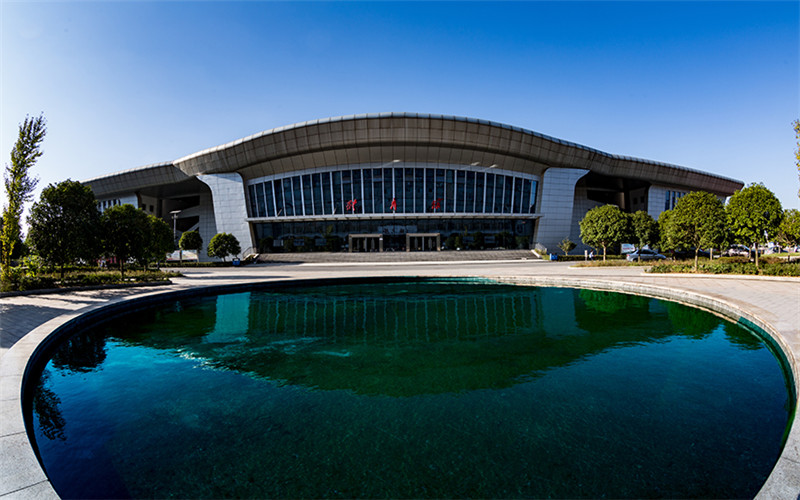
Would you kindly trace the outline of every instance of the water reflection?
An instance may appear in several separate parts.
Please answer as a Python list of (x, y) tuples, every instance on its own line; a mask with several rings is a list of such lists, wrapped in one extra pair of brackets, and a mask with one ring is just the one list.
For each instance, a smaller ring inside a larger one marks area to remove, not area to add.
[(51, 440), (59, 439), (63, 441), (65, 438), (64, 432), (65, 422), (60, 409), (60, 398), (50, 389), (49, 384), (50, 373), (45, 371), (39, 379), (34, 390), (33, 403), (33, 409), (37, 416), (40, 430), (44, 436)]
[[(236, 371), (286, 384), (326, 390), (346, 390), (368, 395), (410, 396), (508, 387), (612, 348), (663, 340), (679, 334), (699, 339), (721, 325), (719, 318), (678, 304), (661, 302), (642, 297), (601, 291), (488, 285), (465, 286), (446, 282), (301, 289), (290, 289), (280, 292), (251, 292), (184, 301), (145, 313), (150, 316), (138, 325), (126, 318), (104, 324), (97, 338), (110, 334), (128, 344), (168, 350), (201, 360), (206, 367)], [(67, 351), (55, 359), (76, 357), (79, 366), (88, 366), (102, 353), (93, 351), (91, 341), (68, 342)]]

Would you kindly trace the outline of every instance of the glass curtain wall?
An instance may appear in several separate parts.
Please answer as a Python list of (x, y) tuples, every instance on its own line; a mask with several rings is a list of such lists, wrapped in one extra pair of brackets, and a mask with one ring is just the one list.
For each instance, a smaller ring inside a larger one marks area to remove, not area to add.
[(538, 180), (533, 176), (494, 169), (448, 166), (434, 166), (408, 167), (399, 165), (393, 168), (364, 167), (360, 168), (344, 167), (327, 171), (260, 179), (248, 185), (250, 216), (255, 218), (340, 215), (352, 214), (532, 214), (535, 210)]

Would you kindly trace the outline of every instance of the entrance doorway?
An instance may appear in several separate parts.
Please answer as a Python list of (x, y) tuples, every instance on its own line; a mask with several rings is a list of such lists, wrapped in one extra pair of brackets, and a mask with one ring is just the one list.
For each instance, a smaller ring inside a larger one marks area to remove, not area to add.
[(441, 251), (441, 233), (406, 233), (406, 252), (415, 251), (430, 251), (432, 250)]
[(352, 253), (353, 251), (362, 252), (383, 252), (383, 235), (379, 233), (372, 233), (368, 234), (352, 234), (348, 235), (348, 251)]

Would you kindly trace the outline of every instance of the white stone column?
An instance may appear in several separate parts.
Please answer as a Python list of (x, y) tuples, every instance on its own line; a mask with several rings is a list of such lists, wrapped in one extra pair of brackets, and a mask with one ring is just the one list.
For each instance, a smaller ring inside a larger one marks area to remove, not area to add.
[(590, 171), (583, 169), (555, 168), (548, 168), (542, 177), (541, 200), (538, 212), (542, 214), (537, 225), (534, 241), (543, 245), (552, 253), (559, 253), (557, 245), (563, 238), (569, 237), (577, 243), (581, 243), (572, 238), (575, 231), (573, 227), (573, 211), (575, 204), (575, 186), (578, 180)]
[[(197, 175), (198, 179), (210, 187), (211, 191), (215, 223), (215, 233), (231, 233), (238, 239), (242, 252), (253, 246), (253, 243), (247, 219), (244, 182), (238, 173), (224, 173), (222, 174)], [(207, 246), (210, 240), (203, 242)]]

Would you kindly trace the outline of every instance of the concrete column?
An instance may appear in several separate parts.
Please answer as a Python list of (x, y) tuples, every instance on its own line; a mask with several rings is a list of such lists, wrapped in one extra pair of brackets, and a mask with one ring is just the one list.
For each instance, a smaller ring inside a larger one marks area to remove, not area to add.
[[(537, 225), (534, 241), (543, 245), (551, 252), (556, 252), (558, 243), (565, 237), (571, 237), (575, 231), (573, 227), (573, 210), (575, 206), (575, 186), (578, 180), (590, 171), (585, 169), (548, 168), (542, 178), (541, 202), (538, 210), (542, 215)], [(580, 214), (579, 221), (585, 214)]]
[[(240, 244), (242, 251), (254, 246), (248, 222), (246, 220), (247, 216), (244, 185), (241, 176), (237, 173), (224, 173), (221, 174), (197, 175), (198, 179), (210, 187), (211, 191), (215, 222), (216, 224), (215, 233), (230, 233), (236, 237)], [(210, 239), (203, 242), (207, 245)]]

